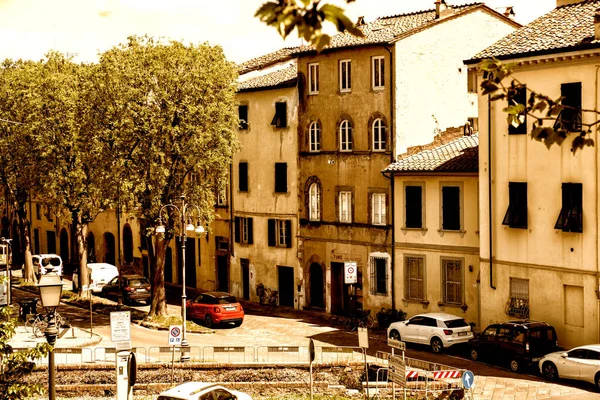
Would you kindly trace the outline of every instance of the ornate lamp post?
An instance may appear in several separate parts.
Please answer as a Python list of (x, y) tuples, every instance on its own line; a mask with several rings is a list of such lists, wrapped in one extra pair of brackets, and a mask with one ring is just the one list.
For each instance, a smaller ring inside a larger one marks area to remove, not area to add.
[[(192, 230), (199, 234), (205, 231), (198, 221), (195, 227), (191, 222), (191, 218), (189, 214), (190, 209), (195, 210), (197, 214), (197, 219), (201, 214), (201, 210), (197, 205), (186, 203), (184, 194), (180, 197), (181, 203), (179, 207), (174, 204), (169, 204), (162, 206), (159, 212), (159, 224), (154, 231), (158, 234), (165, 233), (166, 229), (162, 223), (162, 219), (161, 215), (165, 209), (170, 208), (177, 210), (181, 218), (180, 225), (181, 231), (180, 236), (181, 240), (182, 258), (182, 293), (181, 297), (182, 305), (182, 318), (183, 322), (181, 348), (189, 347), (186, 335), (186, 320), (187, 316), (186, 307), (186, 249), (187, 231)], [(189, 361), (189, 352), (183, 351), (180, 360), (182, 362)]]
[[(60, 301), (63, 285), (59, 276), (54, 273), (50, 273), (41, 276), (38, 286), (41, 302), (47, 313), (48, 325), (44, 333), (48, 344), (54, 346), (59, 332), (56, 324), (55, 309), (60, 305)], [(54, 348), (49, 353), (49, 362), (48, 366), (49, 372), (48, 388), (49, 396), (49, 400), (56, 400), (56, 395), (55, 386), (56, 374), (54, 354)]]

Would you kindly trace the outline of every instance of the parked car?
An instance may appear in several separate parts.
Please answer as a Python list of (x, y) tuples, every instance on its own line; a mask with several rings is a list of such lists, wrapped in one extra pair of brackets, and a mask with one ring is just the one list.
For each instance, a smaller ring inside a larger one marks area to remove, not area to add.
[(480, 336), (470, 341), (470, 359), (477, 360), (484, 358), (508, 362), (511, 370), (515, 373), (524, 366), (536, 363), (545, 355), (558, 349), (558, 341), (554, 327), (544, 322), (525, 320), (523, 321), (509, 321), (490, 325), (482, 332)]
[(406, 321), (400, 321), (391, 323), (387, 331), (388, 337), (394, 339), (412, 343), (430, 345), (434, 353), (440, 353), (443, 349), (459, 343), (465, 343), (472, 339), (473, 335), (471, 326), (461, 317), (445, 313), (425, 313), (414, 316)]
[(548, 354), (541, 358), (538, 365), (541, 373), (547, 380), (554, 381), (560, 378), (579, 380), (589, 382), (595, 384), (597, 389), (600, 390), (600, 344), (592, 344), (574, 348), (566, 352), (562, 351), (555, 352)]
[(54, 272), (62, 278), (63, 272), (63, 264), (62, 260), (60, 256), (55, 254), (41, 254), (37, 255), (32, 256), (33, 269), (38, 281), (41, 276), (51, 272)]
[[(115, 277), (119, 275), (119, 272), (116, 266), (106, 263), (88, 263), (87, 265), (90, 288), (95, 293), (100, 293), (105, 285)], [(73, 273), (72, 278), (73, 286), (73, 290), (78, 290), (79, 278), (79, 271), (77, 268)]]
[(192, 382), (187, 382), (160, 393), (157, 400), (252, 400), (248, 394), (226, 388), (220, 385), (214, 383)]
[(207, 292), (200, 294), (193, 299), (186, 302), (186, 308), (187, 314), (190, 318), (200, 320), (204, 322), (205, 326), (210, 327), (222, 323), (231, 323), (238, 327), (242, 324), (244, 316), (244, 311), (242, 306), (233, 295), (225, 292)]
[[(123, 301), (128, 304), (135, 301), (150, 304), (151, 289), (151, 285), (147, 278), (140, 275), (121, 275), (121, 293), (123, 297)], [(102, 288), (102, 294), (107, 297), (111, 297), (115, 298), (118, 297), (119, 291), (119, 278), (117, 275)]]

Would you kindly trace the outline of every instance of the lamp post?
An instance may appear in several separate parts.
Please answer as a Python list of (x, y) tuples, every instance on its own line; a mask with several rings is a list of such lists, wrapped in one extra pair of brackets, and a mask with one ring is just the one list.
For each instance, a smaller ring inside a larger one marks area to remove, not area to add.
[[(181, 297), (182, 305), (182, 318), (183, 322), (181, 347), (185, 348), (189, 347), (186, 335), (186, 320), (187, 316), (186, 307), (186, 250), (187, 230), (193, 230), (199, 234), (205, 232), (204, 228), (199, 224), (199, 219), (195, 227), (191, 222), (191, 219), (188, 213), (191, 209), (196, 211), (198, 219), (201, 214), (201, 210), (197, 205), (186, 203), (184, 195), (180, 196), (181, 203), (179, 206), (172, 204), (163, 205), (159, 212), (159, 224), (155, 230), (157, 234), (164, 233), (166, 230), (164, 225), (162, 225), (162, 219), (161, 214), (165, 209), (170, 208), (177, 210), (181, 219), (180, 224), (181, 231), (180, 236), (181, 240), (182, 260), (182, 293)], [(189, 361), (189, 352), (183, 351), (179, 361), (183, 362)]]
[(55, 386), (56, 374), (54, 352), (54, 346), (59, 332), (56, 325), (55, 310), (59, 306), (63, 284), (60, 277), (54, 273), (50, 273), (41, 276), (38, 287), (42, 305), (46, 309), (48, 321), (48, 325), (44, 332), (47, 342), (53, 347), (48, 356), (49, 358), (48, 368), (49, 372), (48, 385), (49, 400), (56, 400), (56, 394)]

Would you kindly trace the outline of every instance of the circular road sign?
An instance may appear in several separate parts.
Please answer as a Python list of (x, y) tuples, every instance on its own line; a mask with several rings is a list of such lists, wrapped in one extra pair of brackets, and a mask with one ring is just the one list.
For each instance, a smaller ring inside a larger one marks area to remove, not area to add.
[(474, 373), (468, 370), (463, 373), (462, 378), (462, 382), (465, 389), (470, 389), (474, 384)]
[(179, 336), (181, 332), (179, 328), (180, 327), (172, 327), (170, 332), (170, 336), (173, 337), (177, 337)]

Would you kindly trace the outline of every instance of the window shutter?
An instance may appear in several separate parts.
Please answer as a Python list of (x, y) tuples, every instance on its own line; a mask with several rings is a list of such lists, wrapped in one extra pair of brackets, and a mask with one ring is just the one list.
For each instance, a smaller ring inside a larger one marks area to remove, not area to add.
[(239, 217), (235, 217), (234, 228), (234, 240), (236, 243), (240, 243), (241, 225), (241, 218)]
[(272, 246), (270, 247), (276, 246), (276, 220), (274, 219), (268, 219), (268, 246)]
[(291, 220), (286, 220), (285, 223), (286, 244), (287, 249), (292, 247), (291, 225)]
[(253, 244), (253, 218), (247, 218), (248, 236), (248, 244)]

